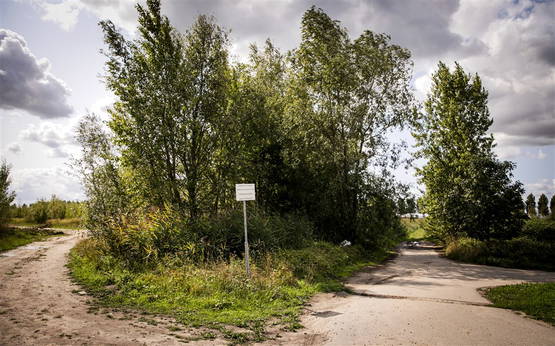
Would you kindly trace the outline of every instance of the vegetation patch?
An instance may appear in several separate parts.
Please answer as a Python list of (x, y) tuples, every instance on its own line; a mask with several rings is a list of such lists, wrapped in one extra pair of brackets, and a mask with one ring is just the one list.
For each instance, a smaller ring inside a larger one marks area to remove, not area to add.
[(555, 326), (555, 283), (552, 282), (548, 283), (526, 283), (489, 288), (485, 289), (485, 297), (491, 301), (497, 307), (521, 311), (534, 318), (542, 320)]
[(522, 230), (515, 238), (504, 240), (500, 240), (492, 239), (485, 241), (465, 237), (454, 240), (449, 243), (446, 248), (445, 254), (448, 258), (465, 262), (506, 267), (530, 269), (555, 270), (555, 265), (553, 262), (553, 254), (555, 254), (555, 242), (552, 237), (551, 233), (555, 231), (553, 220), (545, 219), (532, 219), (527, 221)]
[(9, 224), (14, 226), (37, 227), (45, 227), (63, 229), (82, 229), (81, 220), (80, 218), (60, 219), (48, 219), (42, 223), (38, 223), (34, 221), (23, 218), (13, 218), (9, 220)]
[(402, 218), (401, 221), (402, 224), (406, 229), (407, 240), (428, 240), (430, 237), (427, 232), (425, 227), (426, 225), (426, 220), (422, 218), (416, 219)]
[(104, 253), (101, 245), (96, 239), (87, 239), (78, 244), (71, 252), (69, 265), (73, 278), (97, 298), (99, 304), (109, 307), (121, 307), (139, 309), (144, 311), (172, 316), (185, 325), (197, 327), (203, 326), (217, 331), (228, 339), (237, 342), (260, 341), (267, 336), (266, 327), (276, 323), (286, 330), (293, 330), (300, 327), (298, 318), (304, 303), (315, 293), (342, 289), (341, 279), (367, 265), (382, 262), (389, 254), (386, 250), (366, 253), (357, 247), (342, 247), (323, 242), (316, 242), (306, 248), (294, 250), (280, 250), (255, 257), (251, 267), (252, 277), (247, 280), (243, 261), (235, 257), (229, 259), (201, 264), (181, 260), (174, 256), (163, 258), (156, 266), (130, 270), (113, 257)]
[(63, 235), (63, 232), (59, 232), (47, 230), (39, 229), (26, 229), (8, 228), (0, 229), (0, 251), (4, 251), (8, 250), (24, 245), (34, 242), (43, 240), (51, 236)]

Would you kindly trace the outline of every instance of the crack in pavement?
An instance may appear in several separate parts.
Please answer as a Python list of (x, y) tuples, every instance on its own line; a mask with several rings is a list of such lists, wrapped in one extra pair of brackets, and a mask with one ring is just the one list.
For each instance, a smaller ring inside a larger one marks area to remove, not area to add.
[(350, 294), (366, 297), (384, 299), (402, 299), (416, 301), (421, 301), (442, 303), (451, 304), (456, 304), (476, 306), (494, 307), (494, 305), (490, 303), (471, 302), (467, 301), (449, 299), (424, 297), (402, 296), (396, 295), (376, 294), (357, 291), (351, 291)]

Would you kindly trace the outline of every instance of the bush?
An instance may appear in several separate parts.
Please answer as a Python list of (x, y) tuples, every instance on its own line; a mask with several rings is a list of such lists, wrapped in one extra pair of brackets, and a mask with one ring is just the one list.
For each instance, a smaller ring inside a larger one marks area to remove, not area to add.
[(550, 242), (540, 241), (526, 237), (521, 237), (508, 240), (492, 240), (487, 242), (469, 238), (463, 238), (452, 242), (447, 245), (445, 253), (448, 258), (472, 263), (492, 265), (506, 267), (533, 269), (555, 270), (555, 265), (553, 262), (553, 257), (555, 253), (555, 242)]
[[(93, 236), (104, 244), (114, 256), (121, 259), (130, 267), (149, 265), (168, 255), (172, 255), (197, 262), (224, 260), (234, 256), (241, 256), (244, 251), (244, 228), (242, 211), (237, 210), (215, 217), (202, 219), (193, 225), (170, 207), (160, 209), (152, 209), (147, 212), (139, 211), (118, 217), (93, 231)], [(249, 241), (253, 257), (262, 256), (264, 253), (282, 248), (297, 248), (305, 246), (312, 239), (312, 223), (303, 218), (294, 216), (282, 216), (264, 213), (255, 207), (248, 215), (248, 227)]]
[(552, 242), (555, 241), (555, 219), (543, 218), (532, 218), (526, 222), (524, 226), (522, 231), (522, 235), (539, 241), (548, 241)]
[(29, 212), (26, 218), (27, 221), (34, 222), (41, 224), (44, 224), (48, 219), (49, 203), (46, 201), (41, 199), (30, 206)]

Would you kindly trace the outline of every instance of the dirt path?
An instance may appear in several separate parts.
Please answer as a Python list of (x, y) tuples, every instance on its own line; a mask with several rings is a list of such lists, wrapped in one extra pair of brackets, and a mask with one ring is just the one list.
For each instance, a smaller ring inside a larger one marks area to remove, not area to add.
[[(150, 316), (142, 316), (128, 312), (104, 311), (87, 304), (88, 297), (74, 284), (68, 278), (66, 265), (68, 251), (79, 241), (79, 232), (66, 231), (69, 235), (53, 238), (43, 242), (38, 242), (0, 254), (0, 345), (136, 345), (140, 344), (157, 345), (176, 345), (189, 340), (194, 340), (200, 331), (184, 329), (169, 319)], [(221, 340), (198, 341), (197, 344), (223, 344)], [(177, 332), (176, 327), (182, 329)]]
[(321, 294), (315, 297), (301, 321), (306, 328), (298, 332), (285, 334), (281, 339), (270, 343), (288, 345), (488, 345), (555, 345), (555, 328), (545, 323), (527, 318), (512, 311), (490, 307), (488, 301), (479, 294), (476, 288), (509, 284), (527, 281), (555, 281), (555, 273), (512, 269), (458, 263), (439, 257), (433, 249), (424, 247), (419, 249), (403, 249), (399, 257), (383, 267), (359, 274), (349, 280), (348, 285), (356, 294), (350, 295)]

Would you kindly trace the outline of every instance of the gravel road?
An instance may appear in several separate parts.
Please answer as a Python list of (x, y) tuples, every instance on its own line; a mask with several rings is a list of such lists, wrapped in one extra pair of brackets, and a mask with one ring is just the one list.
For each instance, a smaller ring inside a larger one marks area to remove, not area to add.
[(322, 294), (315, 297), (301, 321), (306, 328), (297, 333), (290, 333), (271, 343), (286, 345), (555, 345), (555, 328), (545, 323), (528, 318), (514, 312), (489, 306), (489, 302), (479, 294), (477, 288), (526, 282), (555, 281), (555, 273), (527, 270), (520, 270), (459, 263), (442, 258), (430, 247), (423, 246), (417, 249), (402, 249), (401, 254), (394, 260), (381, 267), (359, 273), (348, 281), (348, 286), (355, 294)]

